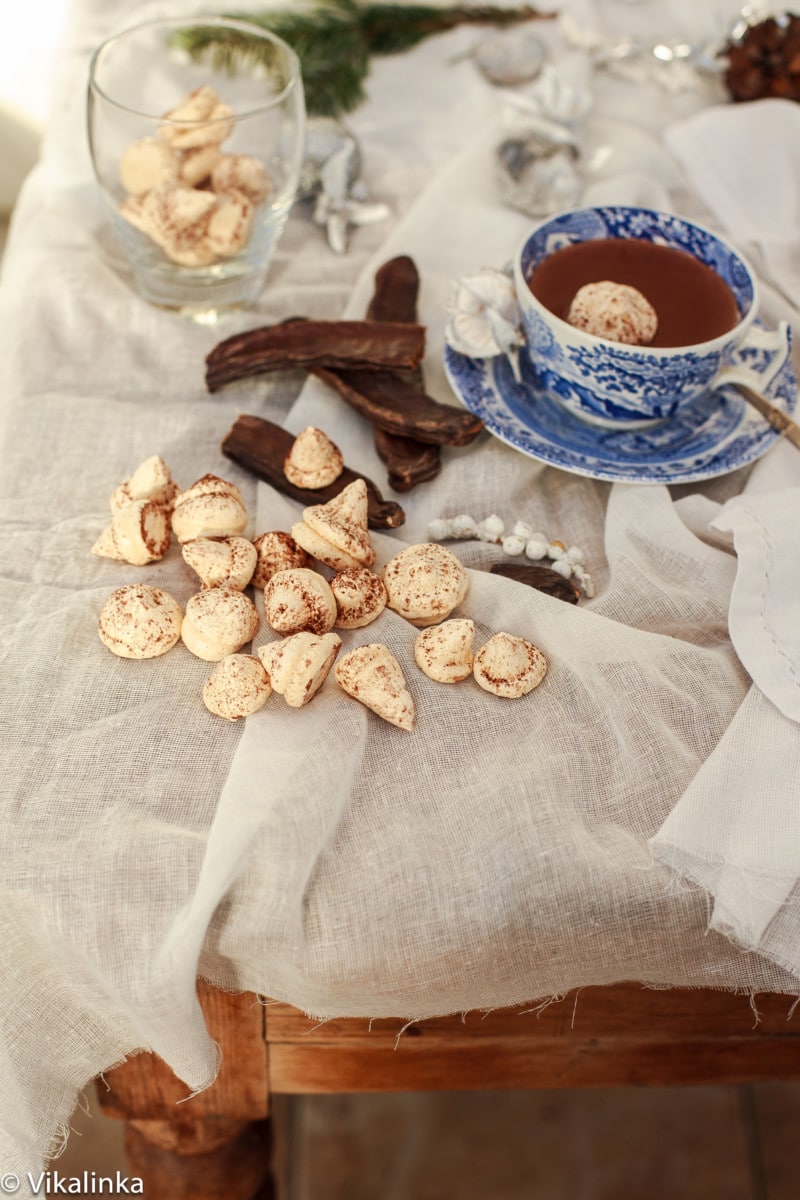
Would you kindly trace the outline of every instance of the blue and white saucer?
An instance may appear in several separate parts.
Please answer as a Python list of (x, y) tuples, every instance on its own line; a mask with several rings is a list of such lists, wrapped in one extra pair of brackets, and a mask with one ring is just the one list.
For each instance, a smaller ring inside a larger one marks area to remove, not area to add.
[[(591, 425), (570, 414), (546, 393), (524, 347), (519, 356), (521, 383), (516, 380), (507, 357), (473, 359), (445, 346), (444, 365), (451, 387), (467, 408), (482, 418), (487, 429), (501, 440), (533, 458), (570, 472), (602, 480), (659, 484), (678, 484), (704, 480), (747, 466), (763, 455), (780, 436), (731, 386), (721, 388), (664, 423), (639, 430), (610, 430)], [(788, 414), (793, 414), (797, 400), (797, 382), (789, 356), (772, 380), (761, 387), (762, 394)]]

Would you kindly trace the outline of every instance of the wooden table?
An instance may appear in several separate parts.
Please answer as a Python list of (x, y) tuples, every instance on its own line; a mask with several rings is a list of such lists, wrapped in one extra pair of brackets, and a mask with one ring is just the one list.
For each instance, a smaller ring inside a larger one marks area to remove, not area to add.
[(199, 983), (199, 995), (210, 1033), (220, 1044), (224, 1058), (215, 1085), (181, 1104), (187, 1089), (156, 1056), (144, 1052), (105, 1074), (96, 1087), (104, 1114), (125, 1121), (129, 1175), (142, 1177), (149, 1200), (267, 1200), (275, 1195), (285, 1170), (286, 1107), (280, 1099), (297, 1094), (325, 1093), (746, 1083), (772, 1079), (800, 1079), (800, 1025), (789, 1021), (794, 998), (780, 995), (745, 996), (713, 990), (651, 990), (636, 984), (584, 988), (550, 1004), (433, 1019), (405, 1025), (399, 1020), (340, 1019), (318, 1024), (289, 1005), (269, 1002), (251, 993), (229, 994)]

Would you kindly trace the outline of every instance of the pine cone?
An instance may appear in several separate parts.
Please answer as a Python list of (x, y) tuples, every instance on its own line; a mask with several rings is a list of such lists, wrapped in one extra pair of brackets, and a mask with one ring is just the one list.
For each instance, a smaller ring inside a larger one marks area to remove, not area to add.
[(750, 101), (768, 96), (800, 101), (800, 15), (786, 14), (780, 17), (771, 17), (751, 25), (742, 36), (728, 43), (721, 55), (727, 58), (728, 64), (724, 74), (724, 80), (733, 101)]

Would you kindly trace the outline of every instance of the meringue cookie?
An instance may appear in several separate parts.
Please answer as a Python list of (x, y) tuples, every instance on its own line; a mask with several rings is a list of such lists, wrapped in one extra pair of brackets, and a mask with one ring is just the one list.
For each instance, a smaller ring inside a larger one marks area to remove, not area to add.
[(243, 193), (255, 205), (260, 204), (268, 195), (272, 189), (272, 181), (263, 163), (256, 156), (245, 154), (219, 155), (211, 173), (211, 186), (217, 192), (225, 192), (234, 189)]
[(418, 627), (433, 625), (445, 619), (463, 601), (468, 585), (467, 572), (457, 557), (445, 547), (437, 543), (423, 543), (408, 547), (396, 554), (385, 566), (382, 577), (388, 593), (388, 606)]
[(247, 587), (253, 575), (258, 557), (256, 549), (249, 540), (239, 537), (225, 537), (217, 540), (201, 537), (185, 543), (182, 548), (182, 558), (198, 575), (204, 587), (228, 586), (240, 591)]
[(341, 639), (337, 634), (328, 632), (320, 636), (304, 631), (258, 648), (258, 655), (274, 690), (283, 696), (289, 706), (299, 708), (308, 703), (319, 690), (327, 677), (341, 645)]
[(120, 160), (119, 169), (120, 180), (127, 193), (132, 196), (140, 196), (162, 185), (174, 182), (178, 179), (180, 167), (179, 163), (170, 146), (160, 139), (153, 137), (143, 137), (131, 143), (124, 152)]
[(330, 586), (336, 601), (337, 611), (336, 627), (344, 629), (353, 629), (363, 627), (375, 620), (383, 610), (387, 602), (387, 594), (385, 586), (380, 577), (366, 567), (345, 568), (330, 579)]
[(92, 553), (101, 557), (106, 557), (136, 565), (143, 565), (162, 559), (166, 553), (170, 543), (170, 519), (167, 509), (157, 501), (141, 500), (130, 503), (115, 511), (111, 524), (101, 535), (92, 547)]
[(368, 533), (367, 489), (364, 480), (359, 478), (346, 486), (339, 494), (326, 504), (311, 506), (302, 511), (303, 520), (292, 527), (291, 533), (297, 543), (315, 558), (336, 570), (359, 566), (371, 566), (376, 557)]
[(645, 296), (634, 287), (610, 281), (600, 281), (583, 285), (572, 299), (566, 318), (569, 324), (594, 336), (631, 345), (646, 345), (653, 341), (658, 324), (656, 311)]
[(175, 149), (186, 150), (204, 146), (220, 144), (233, 130), (233, 110), (222, 101), (214, 89), (208, 85), (203, 85), (190, 93), (177, 105), (163, 115), (163, 120), (169, 123), (159, 126), (159, 133)]
[(539, 685), (546, 674), (547, 662), (543, 653), (539, 648), (522, 638), (501, 631), (492, 636), (475, 655), (473, 672), (476, 682), (485, 690), (499, 697), (517, 698), (529, 692)]
[(295, 541), (288, 532), (280, 531), (269, 531), (252, 540), (257, 553), (257, 562), (251, 582), (254, 587), (264, 588), (271, 577), (279, 571), (310, 566), (312, 559)]
[(474, 661), (472, 648), (475, 630), (474, 622), (467, 619), (452, 619), (425, 629), (415, 639), (414, 655), (416, 663), (429, 678), (441, 683), (453, 683), (464, 679), (472, 674)]
[(284, 463), (284, 473), (289, 482), (298, 487), (312, 490), (324, 487), (332, 483), (341, 475), (344, 465), (343, 457), (339, 449), (324, 432), (313, 426), (310, 426), (298, 434)]
[(145, 659), (162, 655), (172, 648), (180, 638), (182, 622), (182, 611), (176, 600), (162, 589), (147, 585), (127, 585), (112, 592), (103, 605), (98, 619), (98, 633), (103, 644), (117, 656), (130, 659)]
[(264, 608), (266, 622), (277, 632), (291, 634), (306, 631), (319, 635), (329, 632), (334, 626), (337, 614), (336, 600), (326, 578), (314, 571), (304, 567), (276, 572), (264, 586)]
[(272, 689), (266, 671), (257, 656), (242, 654), (231, 654), (221, 659), (205, 682), (202, 694), (205, 706), (212, 714), (234, 721), (244, 718), (262, 707), (271, 695)]
[(205, 233), (205, 241), (213, 252), (221, 257), (231, 257), (241, 252), (247, 243), (251, 234), (254, 211), (252, 202), (240, 191), (231, 190), (217, 197), (216, 207), (212, 210)]
[(180, 155), (179, 166), (180, 179), (190, 187), (194, 188), (210, 177), (214, 168), (222, 156), (220, 151), (216, 145), (211, 145), (189, 150)]
[(136, 469), (131, 476), (116, 488), (112, 494), (110, 502), (112, 513), (135, 501), (142, 500), (155, 500), (171, 511), (179, 489), (177, 484), (172, 478), (170, 469), (160, 456), (156, 455), (143, 461)]
[(172, 530), (181, 543), (200, 537), (220, 537), (242, 534), (247, 524), (247, 513), (239, 490), (235, 484), (223, 480), (212, 474), (206, 474), (177, 497), (172, 516)]
[(218, 201), (213, 193), (172, 183), (152, 189), (145, 195), (138, 210), (122, 204), (119, 211), (129, 220), (134, 215), (133, 223), (143, 232), (170, 258), (178, 264), (193, 267), (210, 265), (217, 257), (206, 241), (208, 221)]
[(413, 699), (408, 690), (400, 664), (386, 645), (378, 643), (358, 647), (339, 660), (334, 669), (335, 676), (341, 688), (349, 695), (359, 701), (387, 722), (409, 731), (413, 729), (415, 716)]
[(208, 589), (191, 597), (187, 604), (180, 636), (188, 649), (197, 657), (207, 661), (216, 662), (237, 651), (254, 637), (259, 627), (259, 618), (253, 602), (241, 592), (229, 587), (218, 587)]

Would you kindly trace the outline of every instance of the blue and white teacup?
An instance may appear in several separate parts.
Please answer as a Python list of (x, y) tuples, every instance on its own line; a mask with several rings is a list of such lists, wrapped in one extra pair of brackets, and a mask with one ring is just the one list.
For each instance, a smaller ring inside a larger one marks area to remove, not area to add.
[[(785, 323), (772, 332), (754, 324), (760, 302), (756, 276), (743, 256), (721, 237), (692, 222), (673, 214), (629, 206), (605, 206), (569, 211), (543, 221), (527, 237), (514, 262), (515, 286), (528, 353), (544, 388), (568, 410), (587, 422), (613, 429), (640, 428), (671, 417), (680, 408), (691, 404), (709, 391), (730, 383), (741, 383), (761, 392), (779, 371), (789, 353), (790, 337)], [(687, 251), (717, 272), (733, 293), (740, 317), (735, 327), (712, 340), (684, 347), (633, 346), (588, 334), (553, 314), (533, 295), (528, 282), (536, 267), (546, 258), (567, 245), (602, 238), (639, 239)]]

